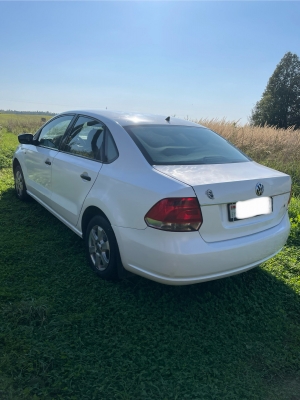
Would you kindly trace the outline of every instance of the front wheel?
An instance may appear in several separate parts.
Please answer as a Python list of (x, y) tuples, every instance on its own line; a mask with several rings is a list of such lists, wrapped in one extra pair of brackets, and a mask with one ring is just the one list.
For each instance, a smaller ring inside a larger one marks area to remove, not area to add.
[(20, 165), (17, 165), (14, 171), (14, 175), (15, 187), (17, 197), (21, 200), (26, 201), (29, 199), (29, 195), (27, 193), (26, 186), (23, 173)]
[(118, 278), (118, 272), (119, 252), (117, 242), (114, 233), (110, 224), (106, 219), (99, 215), (97, 215), (91, 219), (87, 227), (85, 238), (85, 244), (88, 260), (91, 267), (99, 276), (105, 279), (114, 279)]

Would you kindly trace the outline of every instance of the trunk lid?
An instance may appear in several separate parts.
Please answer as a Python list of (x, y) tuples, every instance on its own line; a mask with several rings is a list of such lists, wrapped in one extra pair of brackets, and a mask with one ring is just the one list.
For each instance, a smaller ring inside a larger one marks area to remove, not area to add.
[[(288, 201), (291, 188), (291, 180), (290, 176), (280, 172), (263, 166), (254, 162), (244, 162), (242, 163), (199, 165), (171, 165), (153, 166), (159, 171), (193, 187), (199, 201), (201, 207), (203, 218), (203, 223), (199, 231), (204, 240), (208, 242), (213, 242), (237, 238), (256, 233), (271, 228), (276, 225), (281, 221), (287, 210)], [(249, 218), (231, 221), (229, 217), (228, 204), (259, 198), (260, 197), (270, 197), (272, 200), (272, 210), (271, 214), (259, 215)], [(258, 182), (264, 186), (264, 190), (261, 196), (257, 196), (255, 189)], [(213, 192), (213, 198), (208, 198), (207, 191)]]

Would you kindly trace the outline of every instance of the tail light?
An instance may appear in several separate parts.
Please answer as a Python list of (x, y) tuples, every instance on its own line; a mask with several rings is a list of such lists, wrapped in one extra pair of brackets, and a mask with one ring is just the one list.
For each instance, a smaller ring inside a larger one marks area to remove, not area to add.
[(162, 230), (182, 232), (189, 231), (197, 231), (200, 227), (203, 221), (200, 207), (197, 198), (193, 197), (186, 198), (168, 198), (161, 200), (152, 207), (145, 216), (145, 222), (151, 227)]

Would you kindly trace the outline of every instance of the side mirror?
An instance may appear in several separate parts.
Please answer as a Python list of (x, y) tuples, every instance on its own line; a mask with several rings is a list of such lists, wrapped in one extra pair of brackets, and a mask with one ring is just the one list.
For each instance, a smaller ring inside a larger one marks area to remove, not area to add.
[(33, 135), (29, 133), (26, 133), (18, 135), (18, 139), (19, 143), (24, 144), (33, 144)]

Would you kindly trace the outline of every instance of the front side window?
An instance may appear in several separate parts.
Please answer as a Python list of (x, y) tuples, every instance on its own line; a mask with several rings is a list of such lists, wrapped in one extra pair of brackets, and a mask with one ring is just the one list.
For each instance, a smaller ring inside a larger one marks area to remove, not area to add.
[(73, 117), (72, 115), (64, 115), (53, 120), (46, 125), (42, 129), (39, 135), (38, 141), (39, 145), (55, 149), (59, 149), (60, 142), (68, 127)]
[(220, 164), (246, 162), (250, 160), (241, 152), (216, 133), (204, 127), (190, 126), (154, 125), (132, 125), (123, 127), (129, 134), (137, 145), (147, 160), (152, 165), (186, 165), (209, 164)]
[(105, 126), (100, 122), (91, 118), (80, 116), (76, 122), (64, 146), (64, 151), (69, 153), (88, 158), (95, 160), (102, 160), (103, 144)]

